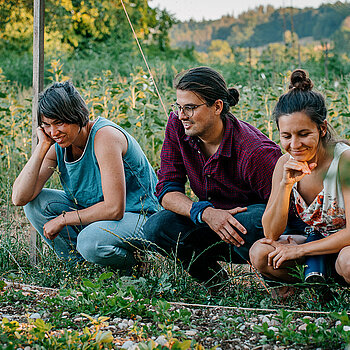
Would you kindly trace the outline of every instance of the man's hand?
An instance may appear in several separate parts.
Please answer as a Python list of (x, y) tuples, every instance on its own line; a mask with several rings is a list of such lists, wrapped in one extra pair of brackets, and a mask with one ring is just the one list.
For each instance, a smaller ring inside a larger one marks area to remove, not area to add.
[(246, 211), (248, 209), (245, 207), (243, 208), (239, 207), (232, 209), (228, 210), (216, 209), (211, 207), (207, 207), (202, 214), (202, 221), (208, 224), (211, 229), (218, 234), (221, 239), (227, 243), (229, 243), (239, 247), (244, 244), (244, 241), (237, 232), (238, 230), (243, 234), (247, 233), (246, 229), (234, 218), (235, 214)]
[(43, 229), (43, 233), (45, 237), (51, 240), (54, 240), (62, 229), (64, 228), (65, 224), (65, 220), (63, 214), (62, 214), (57, 217), (51, 220), (44, 224)]

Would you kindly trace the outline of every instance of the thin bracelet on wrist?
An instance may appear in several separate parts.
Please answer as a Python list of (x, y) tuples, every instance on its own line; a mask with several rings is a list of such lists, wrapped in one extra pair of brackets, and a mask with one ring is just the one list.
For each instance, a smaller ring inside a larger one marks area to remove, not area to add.
[(62, 211), (62, 216), (64, 220), (65, 226), (67, 226), (66, 219), (65, 217), (66, 211)]

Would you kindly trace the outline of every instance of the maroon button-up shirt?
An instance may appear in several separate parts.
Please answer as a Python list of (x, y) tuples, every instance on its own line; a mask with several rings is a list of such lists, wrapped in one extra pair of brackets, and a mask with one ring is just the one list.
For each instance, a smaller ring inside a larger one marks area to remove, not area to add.
[(156, 194), (160, 202), (165, 193), (173, 191), (179, 191), (184, 192), (184, 186), (188, 178), (191, 188), (200, 201), (210, 201), (216, 208), (227, 209), (259, 203), (266, 203), (270, 194), (272, 174), (276, 163), (281, 154), (280, 148), (255, 127), (243, 121), (238, 120), (231, 114), (226, 119), (224, 124), (225, 128), (223, 139), (216, 153), (206, 160), (201, 150), (199, 138), (187, 136), (181, 122), (175, 114), (171, 113), (167, 124), (164, 141), (161, 153), (161, 167), (158, 173), (159, 181), (156, 188)]

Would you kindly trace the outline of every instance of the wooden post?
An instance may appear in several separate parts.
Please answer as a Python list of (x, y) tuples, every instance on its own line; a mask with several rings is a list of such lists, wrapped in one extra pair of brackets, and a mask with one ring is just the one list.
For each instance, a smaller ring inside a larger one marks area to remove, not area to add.
[[(37, 125), (37, 118), (38, 96), (39, 92), (43, 90), (44, 76), (44, 16), (45, 0), (34, 0), (34, 10), (33, 33), (33, 89), (32, 112), (32, 153), (36, 147), (37, 141), (36, 131)], [(30, 261), (34, 266), (36, 263), (36, 242), (37, 234), (35, 229), (31, 226), (30, 233)]]
[(291, 19), (291, 34), (292, 46), (293, 50), (295, 46), (294, 33), (294, 28), (293, 11), (293, 5), (292, 0), (291, 1), (290, 17)]
[(285, 9), (286, 11), (284, 2), (283, 0), (283, 4), (281, 10), (281, 11), (283, 22), (283, 39), (285, 47), (286, 45), (286, 40), (285, 36), (287, 28), (286, 24), (285, 11)]
[(328, 82), (328, 45), (327, 40), (324, 45), (324, 68), (325, 74), (325, 78)]
[(251, 85), (252, 82), (252, 59), (251, 48), (250, 46), (248, 51), (249, 63), (249, 79)]

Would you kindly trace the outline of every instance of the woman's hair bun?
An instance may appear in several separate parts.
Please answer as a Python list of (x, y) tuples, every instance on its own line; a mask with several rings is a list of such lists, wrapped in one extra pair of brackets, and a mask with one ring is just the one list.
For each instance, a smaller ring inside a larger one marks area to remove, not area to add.
[(235, 88), (231, 88), (233, 87), (229, 88), (228, 89), (228, 102), (230, 106), (234, 106), (238, 103), (239, 99), (239, 91)]
[(293, 88), (304, 91), (308, 91), (312, 90), (313, 86), (313, 82), (312, 81), (309, 77), (307, 71), (300, 69), (298, 69), (293, 71), (290, 78), (290, 82), (289, 89), (293, 89)]

